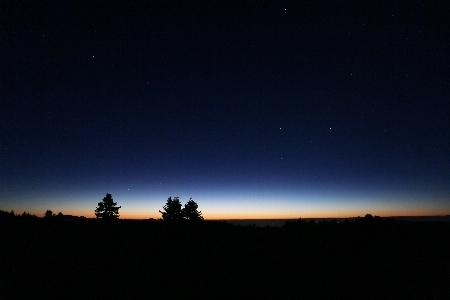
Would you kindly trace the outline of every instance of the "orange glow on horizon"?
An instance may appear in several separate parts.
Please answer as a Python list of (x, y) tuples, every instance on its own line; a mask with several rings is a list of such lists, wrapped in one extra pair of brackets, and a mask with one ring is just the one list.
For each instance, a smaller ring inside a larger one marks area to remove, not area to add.
[[(246, 211), (233, 212), (232, 210), (212, 212), (201, 211), (205, 220), (229, 220), (268, 219), (287, 219), (310, 218), (351, 218), (360, 216), (362, 217), (368, 214), (372, 214), (373, 216), (388, 217), (411, 216), (443, 216), (450, 215), (449, 209), (442, 209), (430, 208), (426, 209), (416, 208), (401, 208), (397, 209), (381, 208), (373, 209), (369, 208), (365, 209), (360, 208), (356, 209), (336, 210), (315, 210), (310, 208), (306, 210), (296, 212), (290, 211), (265, 212), (261, 211), (256, 212)], [(129, 211), (121, 213), (119, 210), (120, 219), (160, 219), (162, 214), (158, 213), (150, 213), (143, 211)], [(93, 210), (72, 209), (66, 210), (62, 209), (61, 211), (64, 215), (83, 216), (87, 218), (96, 218)], [(35, 209), (33, 210), (25, 210), (27, 213), (34, 214), (39, 217), (43, 217), (46, 209)], [(14, 210), (16, 215), (22, 214), (24, 210)], [(60, 210), (53, 210), (53, 214), (58, 214)]]
[[(391, 211), (385, 210), (387, 211), (353, 211), (334, 213), (330, 212), (324, 213), (315, 212), (317, 213), (282, 214), (278, 213), (279, 214), (252, 214), (248, 213), (234, 214), (222, 214), (218, 213), (214, 214), (202, 214), (205, 220), (233, 220), (266, 219), (288, 219), (311, 218), (348, 218), (363, 217), (367, 214), (372, 214), (373, 216), (388, 217), (413, 216), (444, 216), (450, 213), (436, 210), (430, 210), (426, 211), (420, 210), (413, 210)], [(145, 214), (141, 213), (131, 214), (121, 214), (119, 219), (160, 219), (162, 214)], [(92, 214), (92, 218), (94, 218), (95, 214)], [(86, 214), (85, 217), (89, 217)]]

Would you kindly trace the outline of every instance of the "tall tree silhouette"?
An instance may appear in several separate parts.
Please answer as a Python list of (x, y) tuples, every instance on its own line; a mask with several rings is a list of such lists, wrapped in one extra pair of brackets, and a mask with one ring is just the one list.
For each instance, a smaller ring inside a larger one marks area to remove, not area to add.
[(106, 195), (101, 202), (98, 203), (98, 206), (95, 210), (95, 214), (97, 218), (108, 219), (116, 219), (120, 216), (118, 211), (121, 206), (117, 207), (117, 203), (113, 201), (112, 195), (108, 193)]
[(203, 216), (201, 215), (201, 211), (198, 211), (198, 207), (197, 203), (190, 198), (191, 199), (187, 202), (182, 210), (183, 216), (186, 220), (193, 221), (198, 221), (203, 220)]
[(174, 197), (173, 199), (169, 196), (166, 203), (164, 207), (163, 205), (163, 211), (159, 211), (162, 215), (162, 219), (166, 221), (175, 221), (182, 220), (183, 216), (182, 205), (179, 200), (179, 197)]

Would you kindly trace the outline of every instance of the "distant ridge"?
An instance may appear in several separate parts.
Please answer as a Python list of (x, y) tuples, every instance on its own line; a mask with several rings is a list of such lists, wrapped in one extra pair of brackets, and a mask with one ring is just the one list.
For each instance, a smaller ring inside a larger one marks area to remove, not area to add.
[[(250, 226), (254, 224), (257, 227), (267, 227), (265, 226), (279, 227), (283, 226), (287, 221), (295, 221), (300, 218), (291, 219), (227, 219), (207, 220), (210, 221), (225, 222), (237, 226)], [(450, 222), (450, 214), (445, 216), (400, 216), (380, 217), (384, 220), (397, 220), (401, 221), (422, 222)], [(350, 218), (301, 218), (303, 221), (308, 222), (313, 221), (318, 222), (327, 222), (335, 220), (339, 223), (343, 222), (347, 219), (351, 221), (358, 217), (348, 217)]]

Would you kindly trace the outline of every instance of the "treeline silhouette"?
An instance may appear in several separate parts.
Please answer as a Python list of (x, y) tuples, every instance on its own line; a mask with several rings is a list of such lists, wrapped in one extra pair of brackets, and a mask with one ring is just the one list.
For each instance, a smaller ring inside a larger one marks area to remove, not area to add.
[(235, 298), (279, 298), (284, 299), (337, 297), (380, 298), (418, 298), (443, 299), (448, 297), (450, 278), (449, 223), (389, 221), (370, 215), (340, 222), (307, 222), (302, 219), (287, 222), (281, 227), (234, 226), (225, 222), (210, 221), (194, 222), (169, 222), (162, 220), (124, 220), (106, 221), (102, 219), (77, 218), (69, 220), (47, 213), (53, 217), (41, 218), (25, 213), (20, 216), (10, 212), (0, 211), (1, 260), (0, 299), (33, 298), (44, 295), (54, 295), (58, 298)]

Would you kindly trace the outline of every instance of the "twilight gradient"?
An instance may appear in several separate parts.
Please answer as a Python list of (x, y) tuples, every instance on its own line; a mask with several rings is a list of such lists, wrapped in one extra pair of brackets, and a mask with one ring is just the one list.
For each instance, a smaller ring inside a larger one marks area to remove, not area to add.
[(179, 196), (182, 203), (193, 197), (206, 219), (344, 217), (372, 214), (381, 216), (450, 215), (450, 54), (448, 4), (417, 1), (413, 3), (367, 2), (330, 3), (289, 1), (264, 3), (248, 1), (202, 1), (171, 4), (167, 1), (115, 2), (110, 5), (96, 1), (55, 3), (14, 1), (5, 7), (0, 48), (0, 209), (20, 213), (26, 211), (42, 217), (46, 210), (93, 218), (96, 205), (109, 192), (119, 205), (121, 218), (160, 218), (159, 211), (169, 196)]

